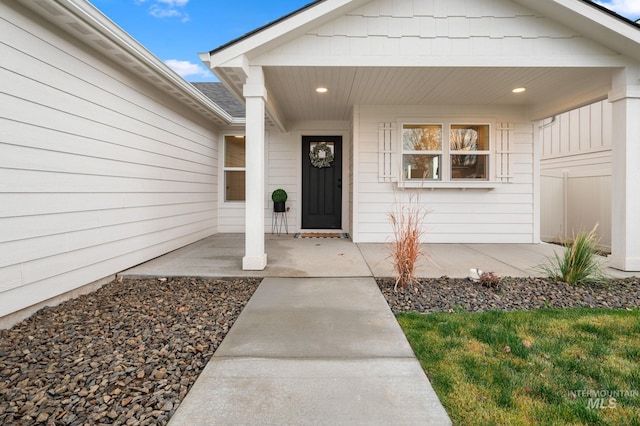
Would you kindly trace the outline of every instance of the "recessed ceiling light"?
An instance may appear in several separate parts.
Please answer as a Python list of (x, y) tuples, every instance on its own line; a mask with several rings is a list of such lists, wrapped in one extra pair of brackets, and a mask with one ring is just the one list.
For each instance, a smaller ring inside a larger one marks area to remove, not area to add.
[(512, 90), (513, 93), (522, 93), (526, 91), (526, 88), (522, 87), (517, 87)]
[(316, 92), (320, 93), (324, 93), (328, 92), (328, 89), (325, 87), (318, 87), (317, 89), (316, 87)]

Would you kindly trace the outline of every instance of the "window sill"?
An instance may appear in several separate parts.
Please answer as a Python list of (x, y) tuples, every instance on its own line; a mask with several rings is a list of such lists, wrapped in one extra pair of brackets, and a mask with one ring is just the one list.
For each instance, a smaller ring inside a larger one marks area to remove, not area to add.
[(458, 189), (462, 190), (473, 189), (480, 189), (493, 190), (504, 182), (488, 181), (451, 181), (447, 182), (437, 181), (425, 181), (415, 179), (417, 180), (403, 181), (398, 182), (398, 187), (403, 188), (419, 188), (432, 190), (439, 189)]

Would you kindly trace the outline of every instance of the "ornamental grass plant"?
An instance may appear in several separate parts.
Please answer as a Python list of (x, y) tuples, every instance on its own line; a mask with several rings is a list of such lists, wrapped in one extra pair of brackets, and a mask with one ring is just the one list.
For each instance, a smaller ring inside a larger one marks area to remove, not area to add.
[(597, 256), (598, 251), (597, 246), (599, 240), (596, 234), (598, 224), (589, 232), (583, 231), (574, 236), (571, 242), (564, 244), (565, 250), (561, 257), (557, 252), (553, 258), (547, 258), (547, 263), (538, 266), (538, 269), (546, 275), (549, 279), (566, 282), (572, 284), (579, 284), (589, 282), (601, 282), (606, 278), (600, 262)]
[(394, 204), (394, 210), (388, 215), (393, 231), (393, 240), (391, 244), (391, 257), (394, 267), (396, 278), (394, 289), (411, 285), (416, 279), (415, 274), (416, 264), (420, 257), (426, 257), (421, 245), (421, 238), (424, 233), (424, 222), (426, 215), (430, 212), (425, 207), (421, 205), (417, 196), (412, 193), (406, 203), (402, 203), (397, 201)]

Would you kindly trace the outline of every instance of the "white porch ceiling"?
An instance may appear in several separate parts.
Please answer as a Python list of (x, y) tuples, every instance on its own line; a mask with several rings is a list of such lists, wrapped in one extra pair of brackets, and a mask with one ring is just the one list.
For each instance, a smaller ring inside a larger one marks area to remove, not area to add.
[[(540, 118), (605, 98), (611, 84), (611, 68), (457, 68), (453, 67), (431, 68), (357, 67), (265, 67), (266, 84), (270, 99), (276, 103), (286, 122), (306, 120), (350, 120), (353, 105), (475, 105), (510, 106), (527, 108), (532, 119)], [(515, 94), (510, 91), (519, 86), (528, 88), (524, 94)], [(319, 86), (328, 87), (328, 93), (319, 94), (314, 91)]]

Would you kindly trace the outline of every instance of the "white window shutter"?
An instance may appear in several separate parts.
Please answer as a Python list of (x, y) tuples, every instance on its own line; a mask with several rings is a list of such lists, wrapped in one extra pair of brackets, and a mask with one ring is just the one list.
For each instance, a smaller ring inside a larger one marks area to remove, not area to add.
[(379, 164), (379, 182), (397, 182), (398, 177), (397, 156), (398, 158), (397, 148), (395, 142), (396, 136), (396, 123), (385, 122), (383, 123), (379, 123), (379, 148), (378, 152)]
[(511, 154), (514, 135), (514, 123), (497, 123), (496, 136), (496, 180), (504, 182), (511, 182), (513, 179), (513, 168)]

